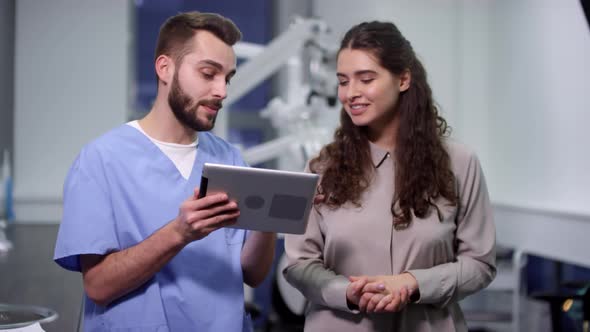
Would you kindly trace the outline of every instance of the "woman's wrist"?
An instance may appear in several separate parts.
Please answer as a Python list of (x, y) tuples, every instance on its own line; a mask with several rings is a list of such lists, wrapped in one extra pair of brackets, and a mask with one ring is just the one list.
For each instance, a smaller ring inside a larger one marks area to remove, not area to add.
[(420, 294), (419, 285), (416, 279), (412, 274), (408, 272), (405, 272), (401, 275), (407, 280), (407, 284), (409, 288), (410, 292), (409, 302), (412, 303), (417, 302), (420, 298)]

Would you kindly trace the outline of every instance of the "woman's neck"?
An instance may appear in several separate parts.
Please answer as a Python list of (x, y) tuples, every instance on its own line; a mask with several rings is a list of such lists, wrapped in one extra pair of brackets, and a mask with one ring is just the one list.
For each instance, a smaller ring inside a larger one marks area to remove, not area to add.
[(385, 125), (375, 126), (369, 126), (368, 131), (368, 139), (374, 144), (386, 150), (391, 152), (395, 149), (396, 143), (397, 134), (399, 126), (399, 121), (397, 117), (389, 121), (385, 121)]

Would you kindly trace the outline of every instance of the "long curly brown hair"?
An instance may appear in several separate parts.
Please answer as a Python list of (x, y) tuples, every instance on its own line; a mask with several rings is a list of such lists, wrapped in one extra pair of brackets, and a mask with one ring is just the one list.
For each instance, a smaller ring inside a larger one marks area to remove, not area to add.
[[(455, 178), (450, 166), (450, 158), (444, 146), (443, 138), (451, 132), (446, 121), (439, 113), (434, 103), (424, 67), (417, 58), (410, 43), (393, 23), (373, 21), (362, 23), (351, 28), (343, 38), (340, 49), (357, 49), (369, 52), (392, 74), (398, 76), (409, 70), (411, 77), (410, 87), (400, 94), (396, 108), (392, 110), (400, 123), (395, 140), (395, 190), (391, 205), (394, 226), (401, 228), (408, 226), (412, 219), (412, 213), (419, 218), (424, 218), (434, 209), (442, 221), (441, 209), (434, 203), (442, 196), (452, 205), (457, 205), (458, 200), (454, 184)], [(372, 161), (367, 133), (367, 127), (354, 125), (347, 113), (342, 108), (340, 116), (340, 126), (335, 132), (333, 142), (325, 146), (317, 157), (310, 161), (311, 172), (323, 174), (319, 190), (327, 196), (323, 203), (331, 208), (338, 208), (349, 201), (359, 207), (361, 194), (369, 187), (375, 171)]]

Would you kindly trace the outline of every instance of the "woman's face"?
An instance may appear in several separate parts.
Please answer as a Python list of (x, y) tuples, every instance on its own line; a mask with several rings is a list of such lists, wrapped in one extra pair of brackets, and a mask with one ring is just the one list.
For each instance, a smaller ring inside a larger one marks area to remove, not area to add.
[(339, 81), (338, 96), (344, 108), (356, 126), (367, 126), (371, 129), (386, 128), (393, 120), (395, 116), (395, 108), (397, 104), (400, 92), (407, 90), (409, 86), (409, 76), (401, 78), (394, 75), (380, 65), (374, 56), (369, 51), (347, 48), (340, 51), (337, 62), (337, 76)]

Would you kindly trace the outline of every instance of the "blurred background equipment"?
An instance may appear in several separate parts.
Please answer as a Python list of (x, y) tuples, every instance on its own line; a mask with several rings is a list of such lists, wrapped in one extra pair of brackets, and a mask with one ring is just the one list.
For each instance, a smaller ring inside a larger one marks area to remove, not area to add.
[(0, 200), (2, 203), (2, 207), (0, 210), (0, 255), (6, 254), (12, 247), (12, 243), (7, 239), (5, 231), (8, 225), (8, 223), (14, 221), (15, 217), (14, 215), (12, 195), (12, 177), (10, 155), (8, 149), (5, 149), (3, 153), (3, 157), (1, 165), (1, 170), (0, 187), (2, 194), (0, 196)]
[[(223, 103), (227, 106), (232, 104), (275, 72), (286, 67), (286, 74), (282, 77), (285, 81), (286, 97), (274, 97), (260, 113), (261, 117), (268, 119), (277, 132), (277, 138), (243, 150), (244, 159), (252, 165), (279, 158), (278, 168), (301, 171), (310, 157), (318, 153), (320, 148), (329, 141), (333, 128), (329, 123), (337, 112), (336, 100), (337, 84), (335, 69), (336, 41), (323, 21), (312, 19), (296, 18), (288, 29), (270, 42), (267, 46), (263, 46), (257, 54), (238, 67), (238, 73), (230, 85), (227, 100)], [(216, 126), (223, 128), (229, 114), (219, 116)], [(240, 58), (240, 43), (235, 47)]]
[(29, 306), (6, 304), (0, 303), (0, 330), (6, 331), (25, 332), (37, 332), (44, 331), (39, 324), (43, 323), (50, 323), (58, 318), (58, 314), (53, 310), (37, 306)]

